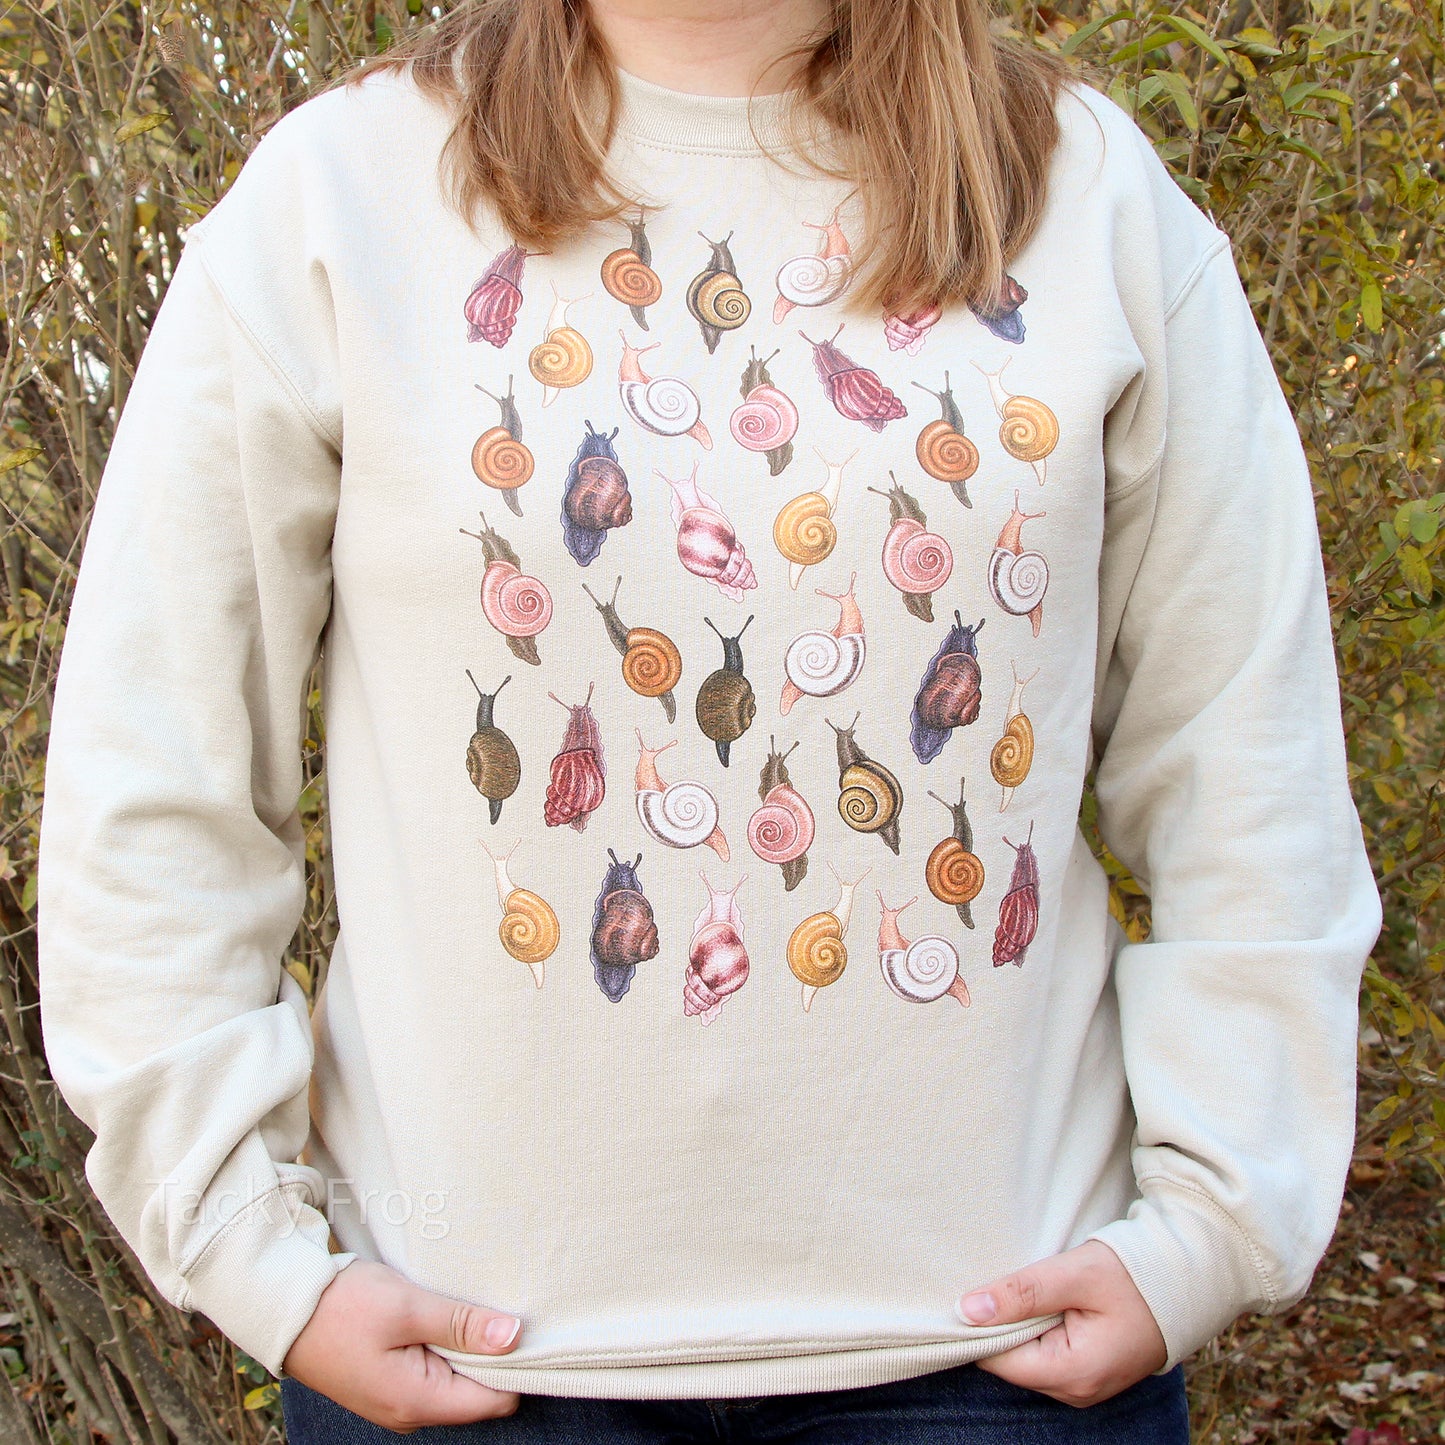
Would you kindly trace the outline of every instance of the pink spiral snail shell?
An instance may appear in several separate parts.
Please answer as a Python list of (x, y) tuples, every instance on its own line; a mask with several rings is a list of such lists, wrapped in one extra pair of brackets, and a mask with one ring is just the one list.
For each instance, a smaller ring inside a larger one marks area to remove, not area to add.
[(886, 577), (900, 592), (920, 594), (933, 592), (942, 586), (951, 574), (953, 563), (951, 548), (943, 537), (927, 530), (918, 522), (905, 517), (893, 525), (886, 537), (883, 552), (883, 569)]
[(752, 452), (766, 452), (781, 446), (795, 436), (799, 421), (799, 414), (793, 402), (782, 392), (773, 386), (758, 386), (751, 390), (742, 404), (735, 409), (730, 418), (730, 430), (737, 443)]
[(508, 562), (497, 561), (487, 566), (480, 589), (482, 610), (488, 621), (500, 632), (507, 636), (524, 637), (534, 636), (543, 631), (551, 620), (553, 609), (552, 599), (545, 585), (535, 578), (522, 573)]
[(779, 785), (770, 790), (762, 805), (752, 814), (748, 824), (748, 839), (753, 852), (765, 862), (780, 864), (790, 862), (806, 853), (814, 840), (816, 829), (815, 817), (805, 800), (791, 786)]
[(750, 964), (743, 938), (743, 923), (735, 898), (746, 879), (746, 874), (729, 890), (716, 890), (704, 874), (700, 874), (708, 895), (708, 902), (697, 916), (689, 948), (689, 959), (684, 981), (684, 1014), (697, 1017), (704, 1025), (712, 1023), (729, 997), (740, 989), (747, 980)]

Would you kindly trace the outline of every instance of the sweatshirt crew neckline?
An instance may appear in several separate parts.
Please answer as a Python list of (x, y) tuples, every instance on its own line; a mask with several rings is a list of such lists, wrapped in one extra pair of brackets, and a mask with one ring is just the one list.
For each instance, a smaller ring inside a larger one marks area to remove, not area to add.
[(639, 141), (680, 151), (762, 156), (770, 151), (791, 149), (785, 116), (789, 104), (788, 91), (748, 96), (718, 96), (675, 90), (646, 80), (618, 67), (616, 72), (620, 93), (619, 132)]

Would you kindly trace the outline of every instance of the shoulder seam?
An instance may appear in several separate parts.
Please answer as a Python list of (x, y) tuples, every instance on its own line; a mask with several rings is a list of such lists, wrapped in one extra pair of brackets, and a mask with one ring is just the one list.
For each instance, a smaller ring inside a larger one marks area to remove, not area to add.
[(201, 226), (193, 225), (188, 230), (183, 252), (194, 247), (199, 262), (209, 282), (229, 314), (254, 351), (277, 380), (308, 428), (340, 454), (343, 441), (322, 420), (303, 391), (281, 363), (259, 337), (231, 299), (212, 265), (204, 244), (195, 244), (205, 239)]
[(1218, 236), (1199, 256), (1171, 299), (1166, 302), (1164, 310), (1164, 320), (1166, 325), (1190, 294), (1205, 272), (1218, 255), (1230, 247), (1230, 237), (1221, 231)]

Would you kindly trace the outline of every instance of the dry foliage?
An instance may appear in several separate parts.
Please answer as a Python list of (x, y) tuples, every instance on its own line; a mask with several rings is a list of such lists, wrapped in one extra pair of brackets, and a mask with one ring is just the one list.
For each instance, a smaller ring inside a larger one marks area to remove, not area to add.
[[(1244, 1321), (1194, 1361), (1192, 1390), (1198, 1440), (1235, 1442), (1346, 1439), (1351, 1445), (1445, 1438), (1445, 1229), (1440, 1186), (1445, 1170), (1441, 786), (1445, 712), (1436, 696), (1445, 628), (1445, 521), (1442, 220), (1442, 15), (1423, 0), (1249, 0), (1113, 10), (1092, 0), (1033, 6), (1012, 1), (1001, 22), (1069, 54), (1145, 124), (1180, 181), (1227, 231), (1308, 446), (1327, 557), (1354, 787), (1386, 900), (1386, 925), (1362, 994), (1360, 1141), (1342, 1228), (1310, 1299), (1282, 1318)], [(420, 0), (18, 1), (0, 11), (0, 712), (0, 919), (5, 944), (0, 988), (7, 1066), (0, 1074), (0, 1375), (0, 1439), (222, 1442), (277, 1438), (275, 1384), (198, 1317), (183, 1317), (159, 1299), (93, 1200), (82, 1173), (87, 1136), (48, 1082), (36, 1021), (34, 869), (50, 692), (80, 547), (117, 413), (187, 227), (225, 190), (260, 132), (315, 84), (419, 21)], [(320, 713), (314, 690), (310, 782), (300, 804), (310, 827), (310, 902), (287, 963), (308, 988), (321, 977), (335, 925), (322, 819)], [(1135, 938), (1147, 933), (1147, 899), (1102, 850), (1114, 879), (1114, 905)]]

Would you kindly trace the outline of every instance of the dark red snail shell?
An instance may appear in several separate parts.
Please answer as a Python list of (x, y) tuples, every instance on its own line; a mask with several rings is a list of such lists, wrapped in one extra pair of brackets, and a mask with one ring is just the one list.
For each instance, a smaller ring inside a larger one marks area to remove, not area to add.
[(919, 761), (926, 764), (936, 758), (948, 740), (953, 728), (973, 723), (978, 717), (981, 704), (981, 674), (976, 637), (984, 622), (970, 626), (962, 624), (960, 615), (956, 610), (955, 620), (926, 670), (914, 701), (911, 717), (910, 742)]
[(568, 710), (569, 717), (561, 749), (553, 759), (544, 804), (544, 819), (548, 827), (570, 824), (578, 833), (584, 831), (591, 814), (601, 803), (605, 794), (605, 762), (599, 728), (589, 705), (593, 690), (590, 686), (583, 704), (570, 706), (549, 693), (549, 697)]
[(609, 849), (610, 864), (595, 904), (590, 946), (595, 979), (605, 995), (613, 1002), (619, 1002), (628, 990), (635, 974), (636, 964), (655, 957), (661, 947), (651, 905), (643, 893), (637, 873), (643, 855), (639, 853), (635, 861), (623, 862)]
[(1039, 919), (1039, 877), (1037, 859), (1031, 844), (1033, 825), (1031, 821), (1026, 839), (1018, 845), (1003, 839), (1016, 853), (1008, 892), (1002, 900), (992, 953), (993, 966), (998, 967), (1010, 962), (1022, 967), (1028, 947), (1036, 935)]
[(497, 254), (474, 284), (464, 304), (464, 312), (468, 325), (468, 342), (485, 340), (499, 349), (510, 339), (522, 299), (520, 285), (527, 254), (522, 246), (514, 244)]
[(825, 341), (815, 342), (800, 331), (800, 336), (812, 346), (815, 369), (831, 402), (843, 417), (859, 421), (876, 432), (881, 432), (888, 421), (906, 417), (907, 410), (900, 398), (870, 369), (860, 366), (836, 347), (835, 342), (844, 327), (841, 323), (833, 337)]

